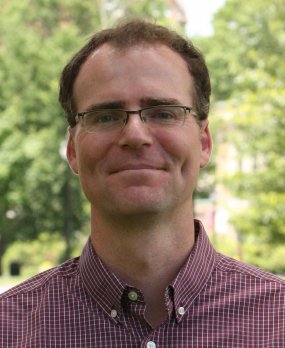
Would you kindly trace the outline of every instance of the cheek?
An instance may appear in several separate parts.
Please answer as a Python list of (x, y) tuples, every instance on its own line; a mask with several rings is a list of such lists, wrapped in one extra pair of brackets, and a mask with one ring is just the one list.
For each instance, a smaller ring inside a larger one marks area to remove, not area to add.
[(89, 172), (93, 170), (94, 165), (97, 161), (96, 156), (96, 146), (89, 135), (86, 136), (81, 138), (79, 143), (78, 141), (78, 145), (77, 152), (78, 163), (79, 175), (82, 176), (88, 174), (89, 174)]
[(109, 151), (111, 146), (109, 141), (103, 137), (99, 137), (93, 134), (89, 134), (82, 138), (78, 150), (79, 159), (78, 163), (79, 169), (79, 174), (87, 176), (95, 173), (99, 171), (99, 169), (104, 167), (104, 162), (107, 160)]
[(89, 201), (93, 200), (94, 193), (97, 190), (100, 179), (97, 174), (98, 168), (98, 160), (96, 156), (96, 153), (93, 146), (89, 145), (88, 147), (80, 147), (78, 154), (78, 173), (81, 187), (85, 195)]
[(201, 143), (198, 134), (189, 132), (182, 132), (174, 137), (173, 134), (167, 134), (165, 131), (160, 137), (160, 142), (165, 151), (172, 157), (175, 162), (181, 164), (182, 172), (189, 164), (192, 167), (199, 167), (200, 164), (199, 161), (201, 150)]

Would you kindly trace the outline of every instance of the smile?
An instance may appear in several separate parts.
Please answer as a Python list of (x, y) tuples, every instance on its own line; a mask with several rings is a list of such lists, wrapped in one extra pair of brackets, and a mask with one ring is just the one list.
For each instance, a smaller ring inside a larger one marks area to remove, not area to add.
[(126, 165), (119, 167), (112, 171), (111, 174), (114, 174), (127, 171), (165, 171), (165, 169), (161, 167), (157, 167), (148, 165)]

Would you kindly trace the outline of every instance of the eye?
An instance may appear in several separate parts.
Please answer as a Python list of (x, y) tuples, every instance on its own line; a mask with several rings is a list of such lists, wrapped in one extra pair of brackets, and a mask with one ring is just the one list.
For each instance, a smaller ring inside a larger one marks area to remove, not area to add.
[(148, 111), (147, 118), (149, 122), (160, 123), (164, 123), (169, 124), (174, 123), (177, 119), (177, 115), (175, 111), (176, 110), (173, 110), (165, 108), (155, 108), (153, 109), (149, 109)]
[(116, 122), (119, 118), (119, 116), (115, 113), (117, 112), (103, 111), (97, 111), (96, 113), (95, 111), (93, 118), (94, 116), (94, 121), (100, 123), (105, 123)]
[(106, 114), (102, 115), (98, 115), (97, 118), (97, 122), (100, 123), (109, 123), (114, 121), (115, 120), (114, 115), (109, 114)]
[(154, 117), (158, 119), (165, 120), (175, 119), (176, 118), (175, 114), (167, 110), (158, 110), (160, 111), (156, 111), (152, 117)]
[(86, 115), (86, 122), (93, 125), (98, 126), (106, 126), (115, 124), (121, 121), (122, 117), (121, 113), (118, 113), (115, 109), (114, 111), (110, 110), (94, 110)]

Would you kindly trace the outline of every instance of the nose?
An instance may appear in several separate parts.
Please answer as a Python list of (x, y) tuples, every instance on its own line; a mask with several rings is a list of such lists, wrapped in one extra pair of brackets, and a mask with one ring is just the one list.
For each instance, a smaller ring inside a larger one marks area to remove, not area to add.
[(119, 140), (119, 145), (123, 147), (128, 147), (138, 149), (144, 146), (148, 146), (152, 144), (153, 140), (153, 136), (150, 130), (146, 124), (142, 121), (138, 113), (134, 113), (128, 117), (127, 122), (121, 132)]

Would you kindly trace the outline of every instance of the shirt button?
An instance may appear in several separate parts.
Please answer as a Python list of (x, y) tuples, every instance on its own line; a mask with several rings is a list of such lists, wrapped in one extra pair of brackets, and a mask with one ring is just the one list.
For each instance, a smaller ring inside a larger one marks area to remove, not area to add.
[(117, 311), (114, 309), (112, 309), (111, 312), (111, 316), (112, 318), (116, 318), (117, 316)]
[(180, 307), (178, 308), (178, 312), (180, 315), (184, 315), (185, 313), (185, 308), (184, 307)]
[(149, 341), (147, 344), (147, 348), (156, 348), (156, 344), (152, 341)]
[(138, 298), (138, 294), (134, 291), (130, 291), (128, 294), (128, 298), (132, 301), (136, 301)]

